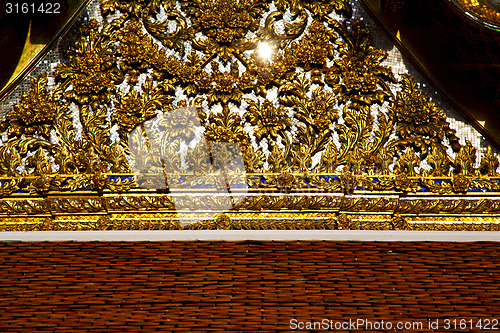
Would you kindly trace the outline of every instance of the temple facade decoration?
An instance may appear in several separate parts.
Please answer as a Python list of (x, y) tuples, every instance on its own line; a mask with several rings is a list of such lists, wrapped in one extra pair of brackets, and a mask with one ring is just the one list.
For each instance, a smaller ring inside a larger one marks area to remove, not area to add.
[(396, 73), (384, 63), (387, 52), (374, 46), (364, 21), (353, 18), (348, 0), (314, 1), (290, 0), (208, 0), (204, 1), (102, 0), (99, 6), (103, 20), (90, 20), (81, 26), (78, 40), (67, 51), (67, 59), (51, 71), (33, 78), (31, 87), (2, 119), (0, 154), (0, 230), (160, 229), (385, 229), (408, 230), (500, 230), (500, 179), (498, 157), (490, 146), (481, 153), (469, 142), (462, 142), (443, 112), (409, 75)]

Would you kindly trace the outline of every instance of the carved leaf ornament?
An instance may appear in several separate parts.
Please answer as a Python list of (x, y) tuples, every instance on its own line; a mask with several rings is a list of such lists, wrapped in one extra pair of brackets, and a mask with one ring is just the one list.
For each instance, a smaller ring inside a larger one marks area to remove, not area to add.
[[(387, 209), (388, 202), (369, 199), (370, 195), (383, 193), (387, 201), (390, 195), (447, 194), (462, 202), (466, 193), (499, 191), (498, 157), (489, 148), (479, 159), (471, 143), (461, 145), (444, 114), (407, 74), (397, 77), (384, 63), (386, 51), (373, 47), (368, 30), (361, 20), (351, 19), (351, 8), (347, 0), (250, 0), (246, 1), (230, 0), (102, 0), (100, 6), (104, 21), (92, 20), (81, 27), (79, 40), (67, 52), (68, 60), (49, 73), (32, 79), (31, 88), (2, 120), (0, 127), (4, 139), (0, 147), (0, 194), (6, 198), (27, 194), (39, 199), (50, 193), (97, 193), (99, 205), (55, 202), (30, 206), (33, 211), (53, 210), (98, 211), (103, 204), (108, 209), (172, 209), (174, 189), (195, 191), (210, 188), (226, 188), (235, 196), (235, 189), (246, 187), (246, 194), (228, 205), (237, 210), (259, 211), (276, 209), (357, 211), (366, 210), (414, 213), (420, 210), (465, 212), (478, 206), (462, 204), (461, 208), (400, 201)], [(142, 188), (159, 190), (158, 196), (143, 200), (131, 195)], [(339, 221), (328, 220), (327, 227), (353, 225), (344, 213)], [(395, 216), (388, 228), (409, 228), (402, 216)], [(345, 195), (359, 193), (368, 196), (365, 201), (350, 202)], [(186, 197), (175, 199), (188, 209), (199, 204)], [(15, 203), (4, 204), (1, 213), (15, 214)], [(104, 193), (130, 193), (129, 197), (104, 198)], [(488, 209), (493, 213), (500, 208), (494, 199)], [(224, 215), (216, 220), (227, 226), (228, 217)], [(218, 142), (231, 144), (219, 149), (214, 148)], [(225, 177), (211, 176), (217, 168)], [(228, 168), (239, 176), (227, 177)], [(215, 197), (204, 206), (217, 205)], [(233, 162), (239, 153), (242, 163)], [(48, 86), (49, 75), (56, 84)], [(189, 114), (181, 110), (196, 110)]]

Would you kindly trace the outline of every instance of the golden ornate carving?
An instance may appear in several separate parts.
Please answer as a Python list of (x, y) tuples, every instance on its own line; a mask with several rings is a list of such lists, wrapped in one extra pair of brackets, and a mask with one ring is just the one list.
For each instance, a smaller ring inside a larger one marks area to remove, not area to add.
[[(247, 1), (225, 0), (190, 1), (102, 0), (101, 9), (104, 16), (120, 11), (114, 18), (99, 23), (93, 20), (82, 27), (80, 39), (68, 52), (68, 62), (60, 65), (51, 74), (56, 85), (49, 87), (47, 74), (33, 79), (31, 89), (1, 122), (3, 137), (0, 154), (0, 213), (5, 216), (52, 216), (38, 222), (19, 225), (0, 224), (2, 230), (94, 228), (185, 228), (174, 218), (176, 201), (189, 211), (194, 207), (217, 211), (229, 200), (236, 205), (229, 213), (195, 224), (189, 228), (259, 228), (263, 226), (240, 221), (246, 212), (272, 212), (281, 210), (284, 219), (307, 221), (306, 212), (329, 212), (323, 221), (280, 225), (277, 218), (252, 217), (270, 228), (372, 228), (415, 229), (407, 215), (430, 214), (499, 214), (500, 202), (495, 195), (500, 189), (499, 160), (490, 147), (482, 156), (476, 169), (477, 153), (470, 143), (460, 145), (444, 114), (417, 86), (413, 78), (404, 74), (398, 79), (383, 62), (387, 52), (373, 47), (368, 31), (361, 21), (350, 18), (350, 7), (347, 0), (318, 1), (258, 0)], [(233, 148), (219, 148), (215, 142), (226, 142), (238, 145), (243, 158), (245, 178), (219, 178), (208, 173), (232, 161), (236, 153)], [(163, 212), (169, 221), (149, 224), (117, 222), (110, 214), (123, 214), (127, 212)], [(245, 182), (249, 193), (230, 198), (201, 193), (205, 187), (233, 189)], [(179, 111), (188, 105), (195, 107), (208, 147), (196, 142), (193, 119)], [(67, 214), (90, 214), (87, 222), (53, 223), (53, 217)], [(146, 135), (145, 122), (155, 117), (164, 137), (153, 131)], [(380, 216), (357, 223), (359, 219), (350, 215), (366, 211)], [(272, 53), (266, 58), (259, 54), (260, 47), (267, 47)], [(345, 18), (338, 21), (328, 14), (335, 10)], [(142, 192), (141, 185), (163, 191)], [(486, 192), (485, 196), (469, 197), (472, 192)], [(154, 186), (167, 179), (172, 180), (162, 188)], [(143, 173), (134, 176), (131, 164)], [(425, 194), (448, 195), (445, 199)], [(188, 146), (184, 154), (180, 152), (182, 145)], [(119, 139), (112, 138), (113, 131), (118, 133)]]

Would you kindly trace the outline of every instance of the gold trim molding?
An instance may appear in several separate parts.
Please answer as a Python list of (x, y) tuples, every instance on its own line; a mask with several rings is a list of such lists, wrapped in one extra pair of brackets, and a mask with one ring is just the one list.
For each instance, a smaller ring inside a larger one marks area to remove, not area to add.
[[(193, 211), (187, 209), (183, 211), (175, 210), (173, 195), (136, 193), (99, 195), (98, 193), (89, 194), (85, 197), (77, 195), (72, 196), (37, 198), (20, 198), (5, 200), (0, 203), (0, 231), (69, 230), (165, 230), (230, 229), (241, 230), (263, 229), (294, 230), (298, 229), (395, 230), (439, 230), (500, 231), (500, 224), (498, 217), (500, 210), (500, 198), (487, 196), (458, 196), (434, 197), (404, 196), (386, 193), (372, 194), (319, 194), (287, 193), (247, 194), (244, 200), (236, 207), (229, 211), (217, 211), (217, 198), (209, 197), (205, 194), (191, 194), (189, 198), (195, 207), (199, 207), (199, 201), (212, 202), (215, 206)], [(181, 223), (180, 215), (184, 219), (188, 218), (193, 223), (187, 224)]]

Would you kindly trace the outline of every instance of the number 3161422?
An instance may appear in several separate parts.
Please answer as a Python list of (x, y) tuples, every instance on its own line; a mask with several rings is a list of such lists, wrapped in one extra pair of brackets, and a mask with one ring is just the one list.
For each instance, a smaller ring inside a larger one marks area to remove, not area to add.
[(6, 10), (5, 8), (7, 14), (61, 14), (61, 3), (52, 3), (48, 2), (46, 3), (6, 3)]

